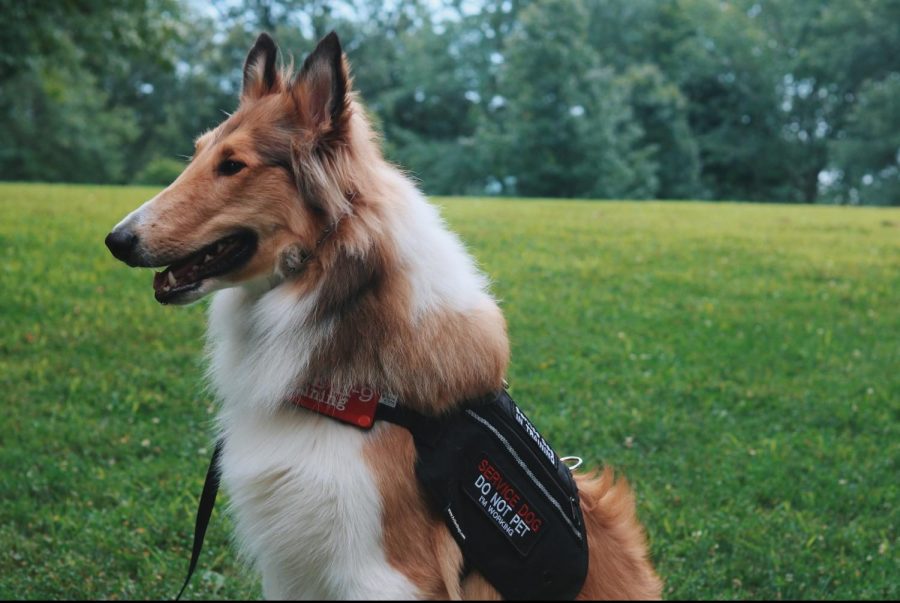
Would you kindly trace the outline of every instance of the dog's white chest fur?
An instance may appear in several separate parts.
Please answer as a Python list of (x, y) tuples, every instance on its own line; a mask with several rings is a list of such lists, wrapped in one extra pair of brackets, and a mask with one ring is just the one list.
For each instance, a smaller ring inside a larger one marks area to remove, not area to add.
[[(210, 312), (211, 380), (223, 403), (218, 422), (227, 444), (222, 459), (223, 482), (242, 550), (261, 572), (266, 598), (317, 599), (410, 599), (418, 595), (412, 583), (387, 562), (382, 541), (381, 496), (362, 454), (366, 434), (322, 416), (291, 408), (271, 410), (290, 388), (305, 364), (295, 331), (289, 341), (281, 341), (266, 323), (265, 301), (277, 304), (277, 300), (250, 300), (240, 289), (218, 293)], [(256, 339), (266, 333), (266, 346)], [(290, 319), (280, 312), (279, 320)]]
[(230, 428), (223, 463), (223, 480), (228, 491), (240, 541), (256, 562), (262, 573), (264, 592), (267, 598), (340, 598), (413, 598), (416, 593), (411, 583), (387, 563), (382, 545), (381, 504), (379, 492), (361, 455), (363, 434), (328, 419), (299, 412), (264, 418), (247, 418)]

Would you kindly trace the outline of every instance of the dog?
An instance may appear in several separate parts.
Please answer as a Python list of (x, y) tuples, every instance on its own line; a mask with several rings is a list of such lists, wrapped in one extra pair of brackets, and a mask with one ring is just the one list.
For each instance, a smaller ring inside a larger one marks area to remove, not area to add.
[[(464, 400), (502, 389), (510, 355), (505, 320), (483, 276), (457, 236), (449, 231), (438, 212), (402, 171), (383, 159), (376, 136), (352, 87), (348, 63), (334, 32), (321, 40), (298, 71), (276, 65), (277, 45), (262, 33), (246, 57), (239, 108), (221, 124), (198, 138), (192, 160), (172, 184), (124, 218), (105, 239), (113, 255), (131, 266), (163, 268), (153, 279), (156, 300), (164, 304), (189, 304), (214, 292), (208, 316), (208, 378), (218, 399), (217, 430), (225, 443), (220, 466), (240, 549), (260, 573), (265, 597), (323, 599), (499, 598), (499, 592), (477, 571), (466, 571), (462, 552), (445, 522), (429, 509), (415, 475), (416, 448), (408, 430), (382, 421), (365, 431), (286, 402), (301, 383), (327, 383), (335, 389), (365, 384), (392, 393), (403, 407), (430, 417), (449, 413)], [(587, 577), (577, 597), (587, 599), (659, 599), (663, 587), (651, 564), (629, 485), (606, 468), (602, 473), (575, 474), (588, 544)]]

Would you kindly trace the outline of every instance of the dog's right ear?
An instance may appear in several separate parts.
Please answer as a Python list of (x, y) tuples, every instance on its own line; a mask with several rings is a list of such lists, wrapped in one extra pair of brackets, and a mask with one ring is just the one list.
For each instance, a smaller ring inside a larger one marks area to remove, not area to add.
[(258, 37), (254, 45), (248, 53), (243, 70), (243, 80), (241, 96), (241, 101), (257, 99), (277, 91), (280, 77), (276, 68), (277, 46), (274, 41), (267, 33), (263, 32)]
[(320, 135), (324, 134), (333, 138), (339, 137), (344, 131), (349, 114), (350, 93), (350, 80), (348, 66), (344, 57), (339, 39), (335, 32), (331, 32), (320, 41), (315, 49), (307, 58), (292, 84), (292, 90), (305, 125)]

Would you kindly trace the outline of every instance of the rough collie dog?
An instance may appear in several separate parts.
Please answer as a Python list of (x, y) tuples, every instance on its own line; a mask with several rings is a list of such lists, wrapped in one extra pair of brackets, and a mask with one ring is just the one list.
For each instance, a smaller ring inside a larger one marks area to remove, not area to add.
[[(336, 388), (364, 384), (394, 393), (405, 407), (430, 416), (446, 413), (465, 400), (502, 389), (510, 355), (504, 318), (470, 255), (409, 178), (383, 158), (365, 112), (352, 92), (347, 63), (334, 33), (323, 39), (296, 74), (276, 67), (277, 48), (269, 36), (261, 34), (245, 61), (240, 107), (221, 124), (198, 138), (193, 158), (175, 182), (126, 217), (106, 238), (113, 255), (132, 266), (165, 267), (153, 280), (156, 299), (163, 304), (189, 304), (217, 290), (209, 309), (209, 378), (220, 403), (217, 426), (225, 443), (220, 469), (241, 549), (261, 573), (267, 598), (498, 598), (498, 592), (476, 571), (466, 571), (462, 554), (444, 522), (427, 507), (414, 472), (416, 452), (408, 430), (382, 421), (367, 432), (285, 402), (301, 383), (327, 382)], [(589, 599), (659, 599), (662, 585), (649, 562), (643, 530), (636, 518), (632, 491), (608, 469), (600, 474), (576, 476), (589, 548), (588, 573), (579, 597)]]

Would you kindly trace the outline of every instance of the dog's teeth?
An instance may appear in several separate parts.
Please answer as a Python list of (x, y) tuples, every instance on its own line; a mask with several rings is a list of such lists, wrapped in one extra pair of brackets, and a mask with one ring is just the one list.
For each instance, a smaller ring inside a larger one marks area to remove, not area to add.
[(168, 272), (168, 281), (169, 285), (173, 286), (177, 285), (177, 280), (172, 272)]
[(204, 263), (207, 263), (213, 259), (213, 256), (208, 254), (204, 256)]

